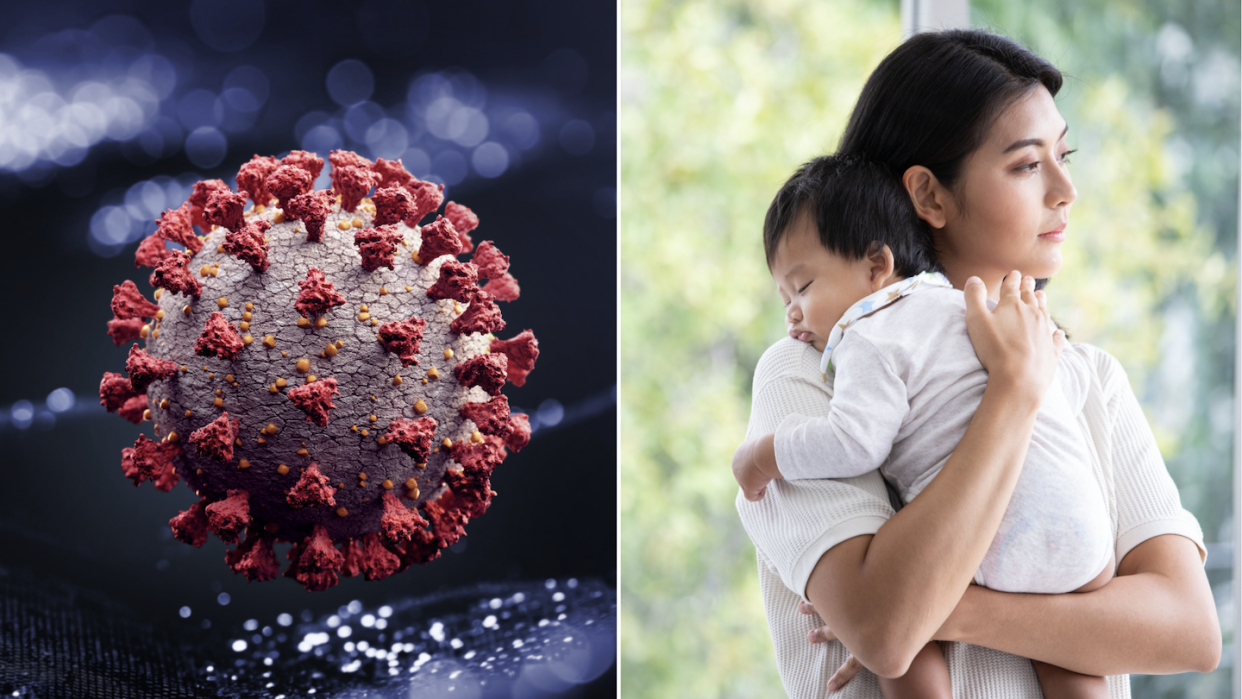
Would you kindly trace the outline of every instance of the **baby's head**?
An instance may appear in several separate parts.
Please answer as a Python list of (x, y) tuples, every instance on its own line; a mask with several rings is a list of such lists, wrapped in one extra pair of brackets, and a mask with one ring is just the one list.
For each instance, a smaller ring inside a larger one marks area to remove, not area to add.
[(918, 218), (903, 185), (880, 164), (851, 157), (823, 156), (803, 164), (780, 189), (769, 208), (764, 222), (764, 244), (768, 265), (787, 309), (786, 324), (791, 336), (823, 349), (833, 326), (853, 304), (887, 285), (925, 271), (940, 271), (927, 225)]

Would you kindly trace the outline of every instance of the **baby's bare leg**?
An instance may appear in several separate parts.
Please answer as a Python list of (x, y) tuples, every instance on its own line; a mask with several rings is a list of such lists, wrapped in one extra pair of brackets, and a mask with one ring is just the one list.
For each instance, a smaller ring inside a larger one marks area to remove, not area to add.
[[(1032, 660), (1044, 697), (1048, 699), (1106, 699), (1110, 696), (1107, 682), (1104, 677), (1080, 674), (1063, 668), (1038, 661)], [(1099, 589), (1112, 579), (1115, 566), (1114, 557), (1096, 578), (1073, 592), (1089, 592)]]
[(947, 665), (938, 642), (930, 641), (915, 657), (905, 675), (897, 678), (878, 678), (881, 690), (885, 699), (953, 699)]
[(1111, 695), (1105, 677), (1080, 674), (1054, 665), (1032, 660), (1033, 665), (1045, 699), (1106, 699)]

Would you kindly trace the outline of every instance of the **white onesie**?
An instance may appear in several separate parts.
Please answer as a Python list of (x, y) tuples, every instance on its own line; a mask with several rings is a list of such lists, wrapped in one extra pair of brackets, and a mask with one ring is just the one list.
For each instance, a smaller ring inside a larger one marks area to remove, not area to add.
[[(979, 405), (988, 379), (966, 331), (964, 296), (941, 275), (925, 273), (884, 288), (853, 306), (829, 338), (822, 366), (834, 372), (834, 395), (827, 417), (787, 416), (775, 431), (776, 460), (785, 479), (855, 477), (877, 468), (907, 503), (918, 495), (939, 472), (964, 435)], [(1110, 561), (1113, 545), (1111, 525), (1100, 488), (1093, 478), (1087, 446), (1076, 420), (1086, 396), (1088, 377), (1076, 375), (1070, 363), (1062, 363), (1037, 415), (1027, 457), (1003, 519), (974, 580), (998, 592), (1063, 593), (1077, 589), (1096, 577)]]

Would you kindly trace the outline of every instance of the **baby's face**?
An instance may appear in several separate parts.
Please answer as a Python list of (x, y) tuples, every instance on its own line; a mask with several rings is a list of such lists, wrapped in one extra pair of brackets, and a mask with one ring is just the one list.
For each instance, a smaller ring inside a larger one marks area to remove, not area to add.
[(851, 306), (871, 293), (871, 264), (866, 258), (852, 261), (826, 250), (822, 245), (813, 219), (807, 214), (801, 214), (794, 221), (778, 247), (771, 270), (780, 295), (786, 306), (786, 327), (791, 337), (810, 343), (821, 352), (833, 327)]

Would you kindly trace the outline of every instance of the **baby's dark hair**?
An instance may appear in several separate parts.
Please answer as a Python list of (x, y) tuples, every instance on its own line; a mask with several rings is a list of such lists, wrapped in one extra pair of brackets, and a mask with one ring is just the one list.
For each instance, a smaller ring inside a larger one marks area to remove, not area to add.
[(800, 166), (778, 191), (767, 212), (764, 223), (764, 245), (768, 268), (772, 267), (779, 244), (788, 235), (790, 227), (803, 210), (814, 217), (821, 244), (830, 252), (852, 260), (864, 259), (879, 243), (888, 245), (894, 256), (895, 273), (908, 278), (924, 271), (943, 271), (936, 256), (929, 227), (916, 214), (908, 193), (894, 175), (883, 165), (859, 157), (831, 155), (818, 157)]

